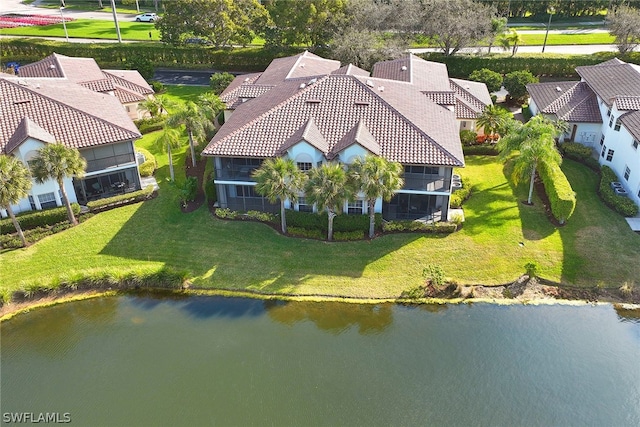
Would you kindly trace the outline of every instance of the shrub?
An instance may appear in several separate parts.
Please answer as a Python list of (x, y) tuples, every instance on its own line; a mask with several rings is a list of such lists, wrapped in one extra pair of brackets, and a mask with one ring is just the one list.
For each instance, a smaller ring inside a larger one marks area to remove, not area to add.
[(164, 127), (166, 116), (164, 115), (160, 115), (158, 116), (145, 118), (134, 121), (139, 131), (143, 134), (149, 133), (155, 131), (160, 130)]
[(333, 235), (334, 240), (339, 241), (346, 241), (363, 240), (365, 233), (359, 230), (354, 230), (356, 231), (344, 232), (335, 232)]
[(209, 205), (213, 205), (217, 200), (217, 196), (216, 189), (214, 181), (214, 177), (215, 171), (211, 169), (213, 162), (208, 162), (204, 177), (203, 188), (204, 193)]
[(541, 163), (538, 169), (538, 172), (544, 186), (546, 194), (549, 199), (551, 211), (554, 217), (562, 224), (571, 217), (575, 209), (576, 203), (576, 195), (566, 177), (558, 165), (554, 163), (550, 164)]
[(472, 188), (469, 179), (465, 177), (461, 177), (462, 182), (463, 186), (461, 189), (456, 190), (451, 194), (450, 201), (450, 206), (453, 208), (460, 208), (464, 202), (471, 196)]
[(233, 75), (227, 72), (220, 73), (215, 73), (211, 75), (210, 80), (210, 86), (212, 90), (216, 95), (220, 95), (229, 85), (234, 79)]
[(466, 155), (479, 155), (498, 156), (499, 152), (495, 144), (488, 144), (484, 145), (463, 146), (463, 153)]
[(417, 299), (424, 298), (426, 295), (426, 291), (424, 286), (417, 286), (404, 291), (403, 290), (400, 296), (401, 298), (410, 299)]
[(423, 270), (422, 274), (426, 281), (427, 281), (432, 285), (438, 287), (442, 286), (445, 281), (444, 271), (441, 267), (437, 265), (433, 265), (429, 264)]
[(522, 101), (526, 99), (527, 95), (526, 85), (532, 83), (537, 83), (539, 80), (531, 72), (522, 70), (520, 71), (513, 71), (505, 75), (504, 82), (504, 88), (508, 91), (510, 96), (518, 101)]
[(254, 211), (249, 211), (245, 214), (245, 218), (262, 222), (270, 222), (272, 223), (276, 221), (276, 215), (272, 213), (252, 210)]
[(601, 179), (599, 187), (599, 194), (601, 198), (605, 203), (608, 206), (615, 211), (627, 217), (632, 217), (637, 215), (638, 211), (638, 207), (631, 199), (617, 195), (610, 185), (610, 183), (619, 180), (615, 173), (609, 166), (602, 166), (601, 171)]
[(113, 208), (124, 205), (146, 200), (150, 198), (154, 191), (153, 185), (150, 185), (144, 188), (144, 189), (111, 197), (88, 202), (87, 206), (91, 212), (97, 212)]
[(136, 147), (136, 151), (142, 153), (145, 158), (145, 162), (139, 165), (139, 172), (142, 177), (147, 177), (152, 176), (157, 166), (156, 160), (154, 155), (146, 149), (140, 147)]
[(481, 68), (483, 69), (475, 70), (469, 75), (469, 79), (478, 82), (485, 83), (490, 93), (491, 92), (496, 92), (500, 90), (502, 85), (503, 80), (503, 76), (501, 74), (486, 68)]
[(180, 186), (180, 199), (182, 204), (185, 205), (187, 202), (195, 200), (197, 193), (198, 183), (197, 178), (193, 176), (189, 176)]
[[(294, 227), (310, 229), (316, 229), (326, 233), (328, 229), (328, 219), (326, 211), (319, 214), (307, 212), (302, 212), (291, 210), (286, 211), (287, 224)], [(340, 214), (334, 220), (334, 232), (350, 232), (355, 231), (368, 232), (369, 228), (369, 215), (346, 215)], [(381, 214), (375, 214), (375, 229), (380, 231), (382, 224), (382, 218)]]
[(287, 233), (293, 236), (309, 238), (322, 240), (326, 237), (323, 232), (317, 229), (310, 229), (295, 227), (287, 226)]
[(436, 233), (444, 233), (449, 234), (457, 230), (457, 224), (445, 222), (440, 222), (432, 224), (428, 224), (420, 221), (406, 220), (399, 220), (395, 221), (388, 221), (383, 224), (383, 232), (413, 232)]
[[(62, 206), (62, 207), (36, 211), (31, 211), (15, 215), (23, 231), (40, 227), (50, 226), (67, 220), (67, 214), (66, 207)], [(11, 234), (17, 231), (13, 225), (11, 218), (5, 218), (0, 220), (0, 229), (3, 234)], [(71, 205), (73, 213), (77, 216), (80, 211), (80, 205), (76, 203), (72, 203)]]
[(151, 81), (150, 85), (156, 94), (161, 93), (163, 93), (165, 90), (165, 86), (162, 82), (153, 80), (155, 81)]
[(214, 211), (216, 212), (215, 213), (216, 217), (223, 219), (237, 219), (240, 214), (239, 212), (226, 208), (219, 208)]
[(595, 171), (600, 171), (600, 166), (597, 160), (592, 157), (592, 148), (579, 143), (573, 142), (564, 142), (558, 146), (559, 150), (563, 156), (579, 162), (584, 164), (590, 168)]
[(460, 139), (464, 147), (465, 146), (470, 146), (475, 144), (476, 142), (476, 133), (470, 130), (464, 130), (460, 131)]
[(524, 265), (526, 273), (529, 277), (530, 278), (537, 277), (538, 265), (534, 262), (530, 262)]

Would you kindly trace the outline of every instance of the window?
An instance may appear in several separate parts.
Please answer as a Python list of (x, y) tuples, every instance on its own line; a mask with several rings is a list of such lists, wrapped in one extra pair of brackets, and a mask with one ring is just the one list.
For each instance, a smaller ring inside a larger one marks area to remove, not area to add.
[(422, 166), (410, 165), (405, 165), (405, 173), (409, 173), (425, 175), (438, 175), (439, 173), (439, 168), (437, 167)]
[(363, 201), (361, 200), (355, 200), (357, 201), (352, 201), (348, 202), (347, 211), (348, 214), (360, 214), (360, 216), (363, 212)]
[(610, 117), (611, 115), (611, 111), (610, 107), (607, 111), (607, 117)]
[(625, 169), (624, 176), (625, 180), (628, 181), (631, 172), (629, 167), (625, 165)]
[(605, 139), (605, 135), (602, 135), (600, 141), (600, 145), (603, 146)]
[(299, 197), (298, 200), (298, 211), (303, 212), (313, 212), (313, 206), (308, 204), (305, 197)]
[(614, 118), (615, 117), (611, 116), (609, 122), (609, 126), (611, 129), (614, 119)]
[(617, 119), (615, 123), (614, 130), (615, 131), (619, 131), (621, 126), (621, 124), (620, 119)]
[(39, 201), (42, 209), (46, 209), (54, 207), (58, 206), (57, 205), (55, 198), (55, 196), (53, 192), (49, 193), (47, 193), (39, 195), (38, 196)]
[(312, 163), (308, 162), (297, 162), (297, 166), (299, 170), (304, 172), (308, 171), (312, 169)]
[(603, 157), (604, 159), (605, 155), (607, 149), (606, 145), (603, 145), (603, 147), (601, 153), (601, 157)]
[(30, 204), (30, 206), (32, 210), (36, 210), (37, 208), (34, 199), (32, 195), (28, 195), (28, 199)]
[(637, 140), (635, 138), (632, 143), (633, 148), (637, 150), (639, 144)]
[(236, 186), (236, 191), (237, 197), (260, 197), (260, 195), (256, 194), (254, 186)]
[(614, 151), (613, 149), (609, 149), (607, 153), (606, 161), (612, 161), (614, 155)]

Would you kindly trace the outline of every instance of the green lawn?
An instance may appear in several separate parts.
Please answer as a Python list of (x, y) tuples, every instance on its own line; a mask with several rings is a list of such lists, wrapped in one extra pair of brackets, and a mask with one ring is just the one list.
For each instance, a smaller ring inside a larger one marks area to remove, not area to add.
[[(28, 248), (0, 254), (0, 289), (19, 289), (22, 284), (48, 281), (60, 275), (69, 275), (87, 270), (116, 271), (169, 267), (187, 271), (195, 287), (246, 289), (277, 293), (330, 294), (366, 297), (392, 297), (421, 282), (421, 271), (426, 264), (439, 264), (450, 279), (467, 284), (499, 284), (511, 281), (524, 272), (524, 264), (532, 261), (539, 264), (541, 276), (552, 280), (588, 287), (601, 283), (606, 286), (617, 286), (640, 277), (640, 237), (631, 232), (623, 218), (604, 207), (595, 194), (597, 175), (581, 165), (567, 160), (563, 167), (578, 194), (578, 208), (566, 226), (558, 230), (548, 222), (538, 201), (532, 208), (519, 203), (526, 195), (526, 183), (514, 191), (505, 177), (505, 167), (492, 157), (479, 156), (469, 157), (463, 173), (476, 184), (475, 192), (465, 205), (466, 222), (461, 231), (447, 236), (397, 234), (362, 242), (332, 243), (283, 237), (269, 227), (258, 223), (228, 222), (213, 218), (206, 207), (189, 214), (182, 214), (178, 207), (176, 188), (167, 181), (168, 171), (166, 155), (157, 155), (159, 169), (156, 174), (161, 187), (160, 196), (152, 200), (99, 214), (73, 229), (48, 237)], [(179, 181), (184, 176), (185, 145), (175, 153)], [(152, 150), (153, 135), (147, 135), (138, 144)]]
[[(570, 34), (548, 34), (547, 45), (579, 45), (602, 44), (614, 44), (615, 38), (608, 33), (574, 33)], [(537, 34), (520, 34), (522, 41), (521, 45), (526, 46), (530, 46), (543, 45), (545, 33), (544, 32)], [(419, 37), (411, 46), (412, 48), (425, 47), (435, 47), (435, 44), (429, 42), (429, 40)], [(494, 44), (492, 51), (497, 52), (501, 51), (500, 47)], [(484, 46), (488, 45), (485, 43), (479, 43)]]
[[(113, 20), (83, 19), (79, 19), (66, 23), (67, 31), (70, 38), (112, 39), (117, 40), (115, 26)], [(148, 23), (119, 21), (121, 35), (124, 40), (139, 40), (149, 41), (149, 32), (152, 32), (152, 39), (156, 41), (160, 40), (160, 33), (155, 27), (153, 23)], [(65, 37), (63, 24), (53, 24), (55, 25), (42, 26), (20, 27), (0, 30), (0, 35), (15, 35), (41, 37)]]

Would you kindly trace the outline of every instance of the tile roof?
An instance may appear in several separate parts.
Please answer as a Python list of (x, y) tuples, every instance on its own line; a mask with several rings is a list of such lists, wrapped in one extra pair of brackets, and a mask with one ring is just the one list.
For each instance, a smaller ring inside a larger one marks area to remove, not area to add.
[(315, 124), (313, 119), (311, 116), (305, 124), (288, 139), (284, 143), (280, 149), (280, 153), (283, 154), (289, 149), (303, 140), (310, 144), (326, 155), (329, 153), (329, 145)]
[(136, 103), (140, 102), (145, 100), (146, 98), (140, 94), (119, 86), (115, 86), (114, 93), (115, 97), (119, 100), (121, 104)]
[(246, 100), (255, 98), (267, 92), (275, 86), (273, 85), (266, 85), (250, 84), (246, 83), (235, 87), (233, 90), (222, 94), (220, 98), (226, 105), (228, 109), (234, 109), (239, 105), (246, 101)]
[(140, 134), (122, 106), (115, 97), (95, 92), (64, 80), (7, 78), (1, 77), (0, 82), (0, 119), (0, 151), (4, 150), (26, 116), (42, 129), (53, 136), (68, 147), (80, 148), (140, 138)]
[(153, 94), (155, 92), (139, 73), (137, 70), (103, 70), (103, 73), (106, 78), (113, 80), (115, 84), (123, 87), (143, 95)]
[(640, 141), (640, 111), (633, 111), (624, 114), (620, 116), (620, 120), (625, 127), (631, 134), (636, 140)]
[(4, 150), (8, 155), (13, 151), (28, 138), (32, 138), (43, 142), (52, 143), (56, 142), (55, 137), (27, 117), (24, 117), (21, 121), (11, 137), (7, 142)]
[(582, 66), (576, 67), (576, 71), (580, 76), (590, 87), (608, 106), (612, 106), (616, 98), (621, 97), (633, 97), (640, 96), (640, 72), (633, 65), (617, 60), (621, 63), (610, 61), (592, 66)]
[(361, 122), (369, 131), (371, 137), (365, 136), (364, 129), (360, 127), (361, 144), (369, 144), (376, 140), (380, 147), (379, 154), (390, 160), (410, 164), (426, 164), (460, 166), (464, 164), (457, 124), (453, 113), (431, 102), (412, 85), (380, 79), (333, 74), (319, 78), (315, 83), (300, 89), (300, 81), (290, 80), (279, 84), (277, 88), (249, 102), (241, 104), (204, 150), (203, 154), (213, 156), (273, 157), (279, 154), (284, 146), (312, 119), (320, 134), (326, 141), (331, 153), (341, 140)]
[(617, 109), (622, 111), (629, 110), (640, 110), (640, 96), (630, 96), (628, 97), (620, 97), (616, 98), (615, 103)]
[(572, 122), (602, 123), (602, 120), (596, 96), (586, 82), (559, 82), (531, 84), (527, 85), (527, 90), (541, 112), (547, 114), (555, 114), (557, 118), (565, 121)]
[(380, 146), (364, 123), (364, 122), (361, 118), (356, 125), (339, 141), (336, 144), (333, 148), (330, 158), (334, 158), (343, 150), (357, 143), (370, 152), (376, 155), (381, 155), (381, 148)]
[(414, 84), (419, 90), (430, 92), (451, 92), (447, 68), (445, 64), (430, 62), (412, 54), (407, 55), (394, 60), (378, 62), (374, 66), (372, 74), (373, 77), (410, 83)]
[(336, 74), (353, 75), (369, 77), (371, 73), (367, 71), (352, 64), (348, 64), (348, 65), (341, 67), (338, 69), (331, 72), (331, 74)]
[(281, 83), (287, 79), (302, 78), (325, 75), (340, 68), (340, 62), (338, 61), (325, 59), (307, 51), (293, 56), (274, 59), (270, 64), (254, 83), (258, 84), (271, 85)]
[(22, 77), (51, 77), (64, 78), (77, 83), (85, 81), (99, 80), (104, 78), (102, 71), (93, 58), (71, 57), (54, 53), (40, 61), (34, 63), (21, 66), (18, 73)]
[(460, 96), (471, 102), (477, 107), (481, 109), (492, 104), (491, 96), (485, 83), (478, 82), (467, 80), (458, 79), (450, 78), (451, 88), (455, 91), (457, 96)]
[(90, 81), (80, 82), (80, 85), (96, 92), (104, 92), (115, 91), (115, 86), (112, 80), (102, 78), (104, 79)]
[(456, 105), (456, 95), (453, 91), (443, 92), (430, 92), (424, 91), (423, 93), (433, 102), (440, 105)]

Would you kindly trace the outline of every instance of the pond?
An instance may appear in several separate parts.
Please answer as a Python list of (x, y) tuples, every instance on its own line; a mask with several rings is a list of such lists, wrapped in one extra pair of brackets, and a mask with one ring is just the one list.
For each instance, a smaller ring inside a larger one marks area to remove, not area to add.
[(637, 311), (619, 312), (611, 306), (546, 306), (438, 305), (410, 306), (266, 301), (216, 297), (165, 297), (149, 295), (102, 298), (64, 304), (23, 314), (1, 325), (1, 408), (3, 415), (19, 413), (67, 413), (74, 425), (280, 425), (386, 425), (489, 425), (640, 426), (640, 323)]

